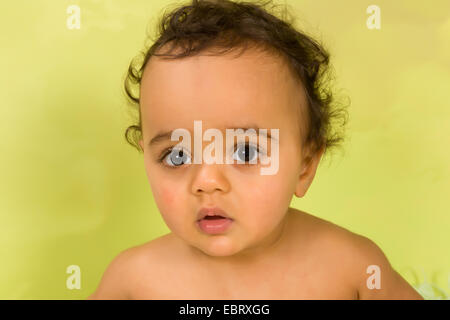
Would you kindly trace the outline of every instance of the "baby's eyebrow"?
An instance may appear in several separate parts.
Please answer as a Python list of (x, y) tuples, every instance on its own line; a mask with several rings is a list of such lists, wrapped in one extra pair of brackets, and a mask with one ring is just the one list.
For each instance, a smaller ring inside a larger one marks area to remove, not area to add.
[[(173, 130), (171, 131), (167, 131), (159, 133), (152, 138), (148, 145), (151, 146), (162, 142), (171, 139), (172, 132)], [(258, 126), (247, 126), (245, 127), (227, 127), (226, 129), (236, 130), (241, 129), (245, 132), (246, 131), (250, 129), (256, 130), (255, 131), (257, 135), (260, 129)], [(267, 129), (267, 137), (270, 139), (276, 139), (271, 136), (270, 129)]]
[(155, 144), (161, 143), (162, 142), (171, 138), (172, 131), (167, 131), (169, 132), (163, 132), (156, 135), (152, 138), (148, 145), (151, 146)]

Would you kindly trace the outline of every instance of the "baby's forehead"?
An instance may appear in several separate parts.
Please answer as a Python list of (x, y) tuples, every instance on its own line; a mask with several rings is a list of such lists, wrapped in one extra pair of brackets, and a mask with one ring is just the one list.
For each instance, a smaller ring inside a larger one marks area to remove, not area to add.
[(228, 94), (238, 93), (244, 91), (262, 98), (269, 98), (275, 94), (282, 93), (279, 88), (290, 89), (289, 85), (297, 87), (297, 83), (284, 60), (280, 57), (269, 53), (256, 50), (247, 50), (238, 56), (235, 52), (219, 55), (206, 52), (182, 58), (172, 59), (165, 59), (155, 56), (150, 58), (144, 70), (141, 86), (141, 94), (145, 96), (148, 92), (164, 90), (169, 90), (179, 92), (187, 91), (195, 93), (203, 93), (207, 90), (217, 90), (221, 93)]
[(294, 103), (301, 102), (304, 98), (302, 90), (281, 58), (267, 53), (253, 50), (249, 50), (238, 56), (234, 52), (223, 55), (209, 55), (205, 53), (178, 59), (169, 59), (165, 60), (155, 56), (150, 59), (145, 68), (141, 84), (140, 100), (142, 112), (152, 113), (156, 118), (163, 112), (172, 112), (172, 116), (176, 115), (181, 116), (177, 111), (188, 109), (190, 113), (208, 117), (211, 111), (220, 112), (214, 116), (230, 114), (252, 117), (256, 117), (262, 113), (270, 115), (272, 108), (277, 107), (271, 112), (283, 112), (282, 107)]

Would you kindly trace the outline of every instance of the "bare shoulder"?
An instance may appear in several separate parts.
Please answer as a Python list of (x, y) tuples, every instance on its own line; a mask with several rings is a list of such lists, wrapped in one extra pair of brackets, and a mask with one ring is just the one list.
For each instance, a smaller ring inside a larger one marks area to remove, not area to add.
[(171, 243), (171, 237), (169, 234), (157, 238), (146, 243), (129, 248), (121, 252), (110, 262), (105, 271), (95, 292), (88, 297), (87, 300), (97, 299), (106, 300), (112, 300), (133, 299), (134, 293), (141, 286), (142, 278), (151, 276), (154, 267), (158, 265), (152, 262), (161, 258), (164, 254), (164, 244)]
[(359, 259), (355, 266), (354, 270), (358, 287), (358, 291), (359, 299), (364, 300), (368, 299), (413, 300), (423, 300), (423, 298), (391, 265), (382, 249), (376, 243), (370, 239), (358, 234), (354, 242), (354, 246), (353, 251), (355, 256)]
[(379, 246), (372, 240), (362, 235), (352, 232), (345, 228), (325, 220), (302, 211), (296, 210), (298, 214), (298, 219), (303, 225), (305, 232), (310, 233), (310, 237), (314, 239), (312, 247), (315, 252), (321, 252), (321, 261), (324, 263), (334, 267), (336, 271), (345, 282), (350, 284), (356, 290), (358, 299), (423, 299), (417, 292), (397, 271), (393, 269), (386, 256)]

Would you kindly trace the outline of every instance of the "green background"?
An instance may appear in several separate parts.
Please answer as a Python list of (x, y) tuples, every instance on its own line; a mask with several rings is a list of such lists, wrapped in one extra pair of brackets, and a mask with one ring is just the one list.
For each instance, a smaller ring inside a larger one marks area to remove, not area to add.
[[(28, 1), (20, 0), (1, 3), (0, 102), (0, 299), (84, 299), (95, 290), (107, 265), (121, 251), (169, 232), (157, 210), (145, 173), (142, 155), (124, 142), (123, 133), (130, 120), (122, 89), (123, 79), (130, 61), (144, 46), (147, 28), (152, 28), (162, 12), (172, 1), (80, 1)], [(432, 290), (431, 284), (449, 292), (450, 259), (449, 170), (450, 109), (448, 104), (450, 84), (450, 2), (446, 1), (354, 1), (286, 1), (298, 19), (298, 26), (322, 40), (331, 53), (338, 84), (351, 97), (350, 118), (344, 152), (336, 152), (329, 165), (320, 165), (313, 184), (304, 198), (293, 200), (292, 206), (328, 220), (373, 240), (380, 246), (394, 267), (412, 284), (418, 286), (428, 298), (446, 297)], [(73, 264), (81, 267), (81, 289), (66, 289), (66, 268)], [(368, 30), (366, 7), (376, 3), (381, 9), (381, 30)], [(81, 28), (71, 30), (66, 27), (67, 7), (73, 3), (81, 7)]]

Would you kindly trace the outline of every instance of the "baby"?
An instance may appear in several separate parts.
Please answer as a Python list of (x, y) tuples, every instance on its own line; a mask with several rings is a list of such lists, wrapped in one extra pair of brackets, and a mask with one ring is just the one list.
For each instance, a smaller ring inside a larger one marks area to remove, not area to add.
[[(147, 243), (124, 250), (108, 266), (97, 289), (88, 299), (423, 299), (392, 267), (379, 247), (367, 238), (290, 206), (293, 195), (303, 198), (311, 184), (322, 156), (343, 138), (332, 133), (332, 119), (346, 116), (344, 108), (332, 109), (333, 96), (323, 80), (329, 68), (329, 55), (321, 45), (266, 9), (263, 4), (194, 0), (192, 4), (177, 8), (162, 18), (158, 40), (145, 52), (145, 58), (139, 70), (130, 65), (125, 85), (126, 93), (138, 105), (139, 121), (127, 129), (125, 136), (129, 142), (143, 152), (146, 172), (157, 207), (171, 232)], [(134, 96), (129, 81), (139, 84), (139, 97)], [(235, 133), (230, 142), (229, 130)], [(235, 136), (240, 143), (234, 144)]]

